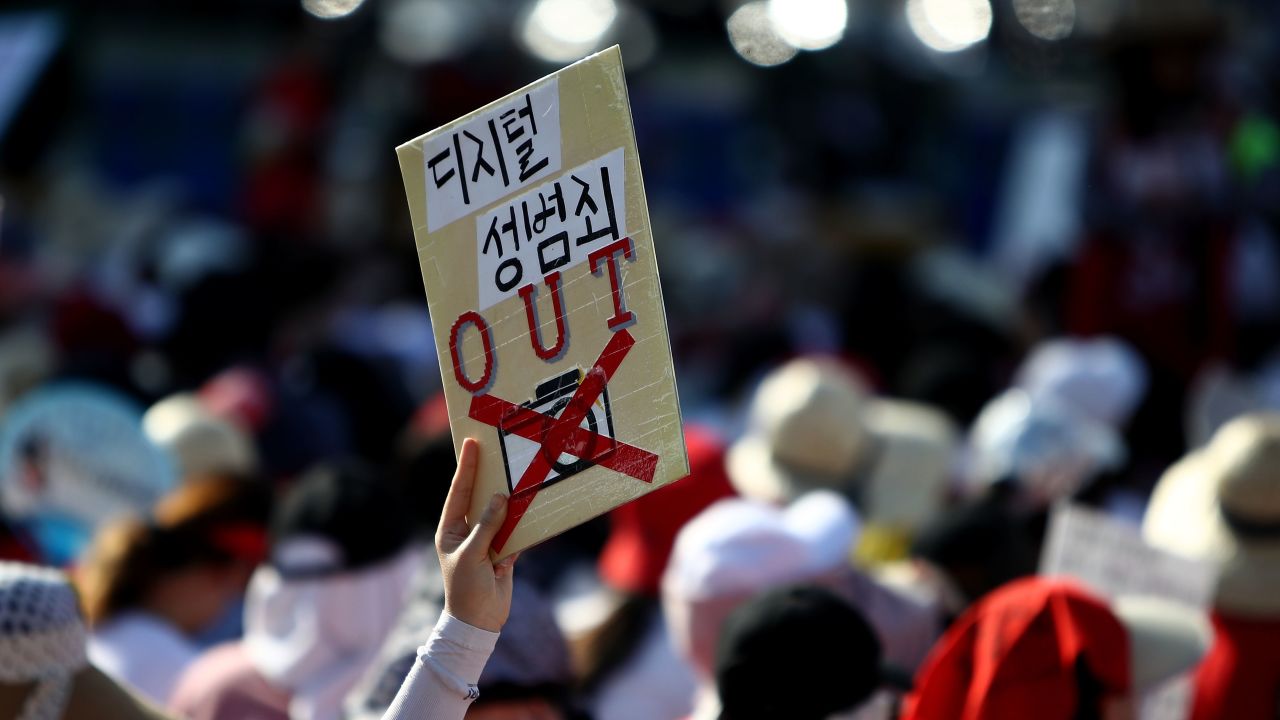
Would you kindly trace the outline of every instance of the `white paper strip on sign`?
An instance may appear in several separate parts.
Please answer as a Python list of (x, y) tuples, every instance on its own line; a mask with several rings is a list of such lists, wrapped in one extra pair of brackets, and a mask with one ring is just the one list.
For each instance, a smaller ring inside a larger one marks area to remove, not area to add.
[(561, 147), (558, 82), (553, 78), (516, 96), (509, 98), (429, 139), (424, 144), (428, 232), (433, 232), (561, 169)]
[(626, 235), (625, 175), (623, 171), (623, 148), (619, 148), (576, 168), (557, 179), (476, 217), (479, 307), (484, 310), (509, 297), (513, 297), (528, 278), (541, 278), (549, 273), (575, 266), (585, 261), (592, 251)]

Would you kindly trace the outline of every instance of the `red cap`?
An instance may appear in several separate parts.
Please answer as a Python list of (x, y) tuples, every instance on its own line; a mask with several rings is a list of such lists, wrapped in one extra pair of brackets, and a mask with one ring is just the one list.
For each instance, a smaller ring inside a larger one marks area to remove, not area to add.
[(1130, 651), (1127, 631), (1105, 602), (1072, 582), (1052, 579), (1030, 578), (1011, 582), (988, 595), (962, 615), (935, 646), (916, 678), (916, 690), (906, 703), (903, 720), (1002, 720), (1006, 718), (1035, 718), (1039, 720), (1069, 720), (1076, 717), (1079, 689), (1077, 662), (1083, 661), (1105, 698), (1127, 694), (1131, 687)]
[(677, 534), (684, 524), (717, 500), (735, 495), (724, 468), (725, 446), (721, 440), (708, 430), (688, 426), (685, 431), (691, 474), (663, 488), (615, 509), (610, 515), (612, 530), (598, 562), (598, 569), (603, 580), (616, 589), (639, 594), (656, 595)]

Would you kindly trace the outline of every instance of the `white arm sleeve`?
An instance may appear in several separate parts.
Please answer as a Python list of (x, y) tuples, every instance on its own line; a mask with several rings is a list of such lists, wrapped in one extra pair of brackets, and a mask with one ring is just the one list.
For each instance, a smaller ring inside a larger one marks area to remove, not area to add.
[(419, 648), (416, 661), (384, 715), (382, 720), (462, 720), (469, 706), (478, 696), (477, 684), (484, 667), (500, 635), (473, 627), (443, 612), (425, 645)]

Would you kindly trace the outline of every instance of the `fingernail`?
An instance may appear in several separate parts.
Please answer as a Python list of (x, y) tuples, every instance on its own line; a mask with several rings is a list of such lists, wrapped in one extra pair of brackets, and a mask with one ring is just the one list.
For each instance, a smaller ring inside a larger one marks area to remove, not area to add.
[(500, 508), (507, 498), (503, 493), (495, 493), (491, 499), (489, 506), (490, 510), (496, 510)]

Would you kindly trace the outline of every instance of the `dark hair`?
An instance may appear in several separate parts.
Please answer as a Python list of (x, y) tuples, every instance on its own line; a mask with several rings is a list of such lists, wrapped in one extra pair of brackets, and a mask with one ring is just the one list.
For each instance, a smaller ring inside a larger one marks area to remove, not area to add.
[[(273, 566), (286, 578), (317, 577), (358, 570), (387, 560), (399, 553), (411, 541), (412, 529), (410, 513), (401, 494), (372, 466), (354, 457), (325, 461), (313, 467), (294, 483), (280, 500), (270, 522), (270, 540)], [(340, 558), (315, 565), (309, 564), (291, 565), (278, 554), (279, 547), (297, 536), (314, 536), (324, 538), (340, 548)]]
[(158, 503), (150, 520), (127, 518), (110, 523), (98, 532), (76, 575), (76, 582), (89, 624), (100, 623), (123, 611), (139, 606), (161, 578), (175, 571), (200, 565), (225, 565), (240, 561), (254, 564), (260, 560), (265, 543), (265, 526), (270, 504), (270, 493), (258, 482), (226, 477), (208, 477), (187, 481)]
[(765, 592), (736, 609), (724, 623), (717, 653), (715, 675), (722, 706), (721, 720), (761, 720), (785, 717), (797, 720), (821, 720), (831, 714), (853, 708), (870, 697), (882, 683), (881, 669), (882, 653), (878, 637), (859, 611), (827, 589), (814, 586), (796, 586)]

